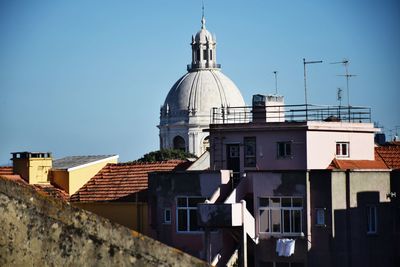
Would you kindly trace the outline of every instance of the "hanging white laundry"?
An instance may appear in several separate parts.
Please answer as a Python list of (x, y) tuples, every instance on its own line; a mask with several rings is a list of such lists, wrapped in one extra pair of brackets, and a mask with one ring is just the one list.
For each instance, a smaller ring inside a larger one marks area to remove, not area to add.
[(294, 254), (295, 248), (295, 240), (293, 239), (287, 239), (287, 241), (285, 243), (285, 251), (283, 256), (288, 257), (289, 257)]
[(289, 257), (294, 254), (295, 246), (295, 240), (293, 239), (278, 239), (276, 245), (276, 252), (278, 253), (278, 257), (279, 256)]

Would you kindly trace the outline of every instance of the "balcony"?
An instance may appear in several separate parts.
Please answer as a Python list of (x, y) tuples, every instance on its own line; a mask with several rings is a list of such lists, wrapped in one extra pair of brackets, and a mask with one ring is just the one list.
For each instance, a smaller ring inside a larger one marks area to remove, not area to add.
[(311, 105), (272, 105), (274, 106), (234, 107), (213, 108), (211, 111), (210, 118), (211, 124), (222, 124), (268, 122), (296, 122), (319, 121), (343, 122), (364, 123), (371, 123), (371, 110), (369, 107), (351, 106), (333, 106)]

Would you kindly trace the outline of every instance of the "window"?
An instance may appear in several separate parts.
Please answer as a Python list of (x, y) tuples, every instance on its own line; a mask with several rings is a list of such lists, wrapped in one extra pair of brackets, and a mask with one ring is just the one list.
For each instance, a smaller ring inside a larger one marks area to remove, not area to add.
[(196, 52), (196, 60), (199, 61), (200, 61), (200, 49), (197, 49)]
[(181, 136), (175, 136), (173, 140), (173, 148), (179, 150), (185, 151), (186, 150), (186, 146), (185, 141)]
[(166, 224), (170, 224), (171, 222), (171, 210), (170, 208), (166, 208), (165, 210), (164, 208), (164, 223)]
[(198, 197), (177, 197), (177, 232), (197, 232), (202, 230), (197, 224), (197, 204), (204, 202), (206, 198)]
[(210, 60), (212, 60), (212, 54), (213, 56), (212, 50), (209, 50), (210, 54)]
[(254, 137), (245, 137), (244, 140), (244, 167), (256, 167), (256, 138)]
[(325, 208), (316, 208), (315, 211), (316, 220), (315, 224), (318, 226), (323, 226), (327, 225), (325, 223)]
[(286, 158), (291, 157), (292, 153), (291, 148), (291, 142), (278, 142), (277, 148), (278, 154), (278, 158)]
[(203, 60), (207, 60), (208, 58), (208, 52), (205, 48), (203, 51)]
[(302, 230), (302, 213), (303, 209), (302, 204), (302, 197), (268, 197), (266, 198), (259, 198), (259, 213), (260, 217), (259, 222), (259, 232), (263, 233), (280, 234), (301, 234)]
[(372, 206), (367, 206), (366, 213), (367, 211), (367, 234), (373, 234), (377, 233), (377, 209), (375, 205), (370, 205)]
[(341, 157), (349, 157), (349, 143), (347, 142), (337, 142), (336, 145), (336, 156)]

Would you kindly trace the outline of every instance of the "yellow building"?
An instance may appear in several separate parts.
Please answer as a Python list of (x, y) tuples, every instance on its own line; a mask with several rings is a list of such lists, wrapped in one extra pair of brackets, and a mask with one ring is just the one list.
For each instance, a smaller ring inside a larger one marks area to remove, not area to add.
[(117, 163), (119, 155), (96, 155), (94, 156), (72, 156), (59, 159), (53, 161), (53, 165), (50, 173), (50, 177), (51, 183), (61, 188), (65, 191), (70, 195), (74, 194), (77, 191), (84, 185), (104, 167), (110, 163)]

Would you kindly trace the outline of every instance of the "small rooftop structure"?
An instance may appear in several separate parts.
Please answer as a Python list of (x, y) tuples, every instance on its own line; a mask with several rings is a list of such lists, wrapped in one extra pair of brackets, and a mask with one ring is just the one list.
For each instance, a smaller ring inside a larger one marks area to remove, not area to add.
[(97, 163), (111, 159), (118, 159), (118, 155), (90, 155), (86, 156), (70, 156), (59, 159), (53, 161), (53, 169), (58, 169), (73, 170), (74, 168), (87, 166), (91, 164)]

